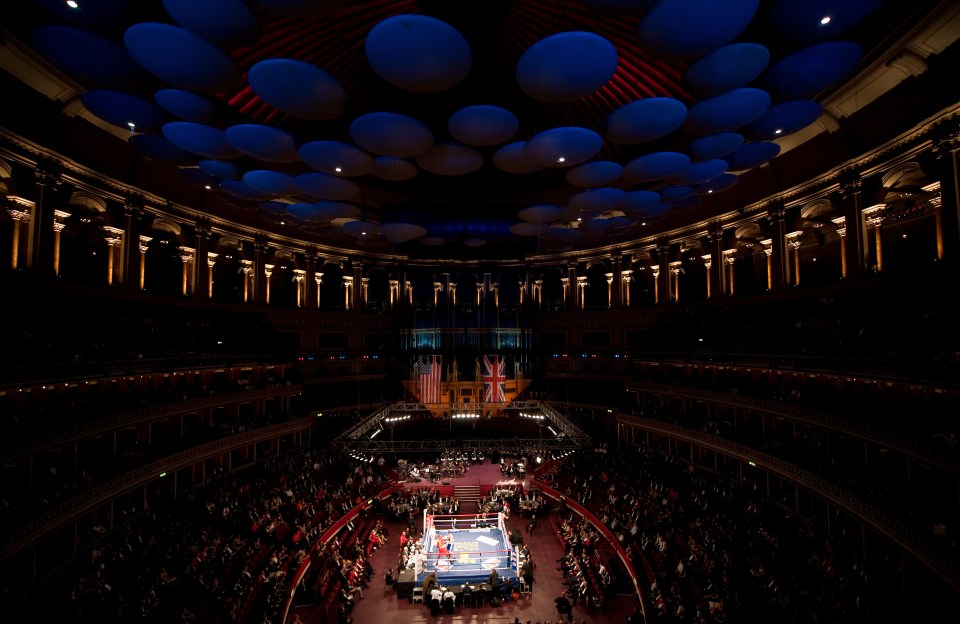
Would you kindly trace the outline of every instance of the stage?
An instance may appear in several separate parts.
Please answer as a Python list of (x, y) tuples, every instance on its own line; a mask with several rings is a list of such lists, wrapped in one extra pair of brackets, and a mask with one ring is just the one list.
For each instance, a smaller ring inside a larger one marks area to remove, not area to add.
[(501, 486), (512, 487), (525, 486), (526, 478), (511, 477), (503, 475), (499, 463), (490, 463), (488, 459), (481, 463), (471, 464), (466, 472), (461, 476), (457, 477), (453, 476), (441, 478), (439, 482), (424, 478), (418, 482), (407, 481), (403, 483), (404, 489), (420, 489), (425, 487), (439, 490), (442, 495), (453, 495), (456, 486), (479, 486), (483, 495), (491, 489)]

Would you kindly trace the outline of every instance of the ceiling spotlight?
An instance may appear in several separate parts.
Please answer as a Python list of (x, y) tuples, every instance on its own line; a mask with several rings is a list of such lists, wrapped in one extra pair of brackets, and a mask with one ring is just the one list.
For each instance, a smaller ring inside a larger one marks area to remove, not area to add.
[(557, 159), (558, 164), (559, 163), (562, 163), (566, 161), (565, 157), (561, 156)]
[(831, 19), (829, 15), (822, 18), (821, 17), (820, 24), (822, 25), (826, 25), (830, 23)]
[(67, 6), (73, 9), (77, 9), (79, 7), (78, 3), (74, 0), (67, 0), (67, 3), (66, 1)]
[(127, 124), (131, 131), (133, 131), (135, 128), (136, 123), (132, 121), (128, 121)]
[(207, 190), (211, 190), (211, 186), (209, 185), (205, 185), (205, 189)]
[(577, 220), (579, 222), (583, 221), (582, 220), (582, 217), (578, 217)]
[(281, 225), (285, 225), (285, 221), (281, 220), (280, 223)]
[(774, 133), (778, 135), (781, 134), (782, 134), (783, 130), (779, 128), (774, 131)]
[(338, 173), (342, 172), (342, 168), (340, 167), (335, 167), (335, 171)]
[(715, 191), (712, 189), (708, 189), (707, 193), (710, 194), (711, 194)]

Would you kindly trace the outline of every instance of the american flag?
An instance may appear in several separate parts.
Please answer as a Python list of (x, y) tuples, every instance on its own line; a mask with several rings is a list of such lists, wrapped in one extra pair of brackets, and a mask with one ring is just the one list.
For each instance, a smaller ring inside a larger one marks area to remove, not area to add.
[(440, 387), (442, 368), (442, 356), (431, 356), (430, 359), (422, 360), (418, 363), (418, 377), (420, 398), (420, 402), (425, 404), (436, 403), (440, 403)]
[(505, 361), (497, 355), (491, 356), (483, 356), (483, 384), (484, 402), (491, 403), (505, 403), (505, 384), (506, 380), (505, 371)]

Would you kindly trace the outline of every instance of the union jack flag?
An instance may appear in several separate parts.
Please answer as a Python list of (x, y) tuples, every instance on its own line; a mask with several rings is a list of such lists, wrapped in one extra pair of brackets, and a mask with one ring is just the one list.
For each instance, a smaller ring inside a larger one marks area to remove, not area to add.
[(420, 402), (425, 404), (436, 403), (440, 403), (440, 386), (442, 370), (442, 356), (431, 356), (430, 359), (420, 360), (418, 364), (418, 379), (420, 398)]
[(506, 380), (505, 371), (505, 361), (497, 355), (491, 356), (483, 356), (483, 386), (484, 402), (491, 403), (505, 403), (505, 384)]

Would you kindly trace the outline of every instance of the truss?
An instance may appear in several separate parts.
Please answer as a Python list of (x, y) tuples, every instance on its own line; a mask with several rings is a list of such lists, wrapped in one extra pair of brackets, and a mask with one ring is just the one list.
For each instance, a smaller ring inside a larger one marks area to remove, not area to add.
[[(433, 452), (441, 454), (447, 451), (463, 451), (476, 456), (498, 454), (515, 455), (528, 454), (548, 457), (591, 447), (592, 443), (589, 437), (568, 419), (548, 405), (537, 401), (514, 401), (501, 410), (510, 417), (515, 412), (518, 417), (520, 413), (542, 417), (554, 434), (553, 437), (480, 439), (428, 439), (400, 440), (382, 439), (378, 437), (392, 420), (401, 420), (428, 410), (422, 403), (396, 403), (371, 413), (332, 441), (331, 446), (337, 450), (362, 454), (387, 454)], [(472, 404), (473, 409), (477, 409), (477, 404)]]
[(488, 457), (494, 454), (507, 455), (536, 455), (548, 457), (580, 449), (582, 447), (567, 439), (548, 438), (536, 439), (523, 439), (517, 438), (491, 439), (435, 440), (426, 439), (408, 440), (366, 439), (358, 440), (337, 440), (332, 443), (333, 447), (344, 452), (352, 452), (367, 455), (432, 452), (443, 455), (446, 451), (463, 452), (472, 456)]

